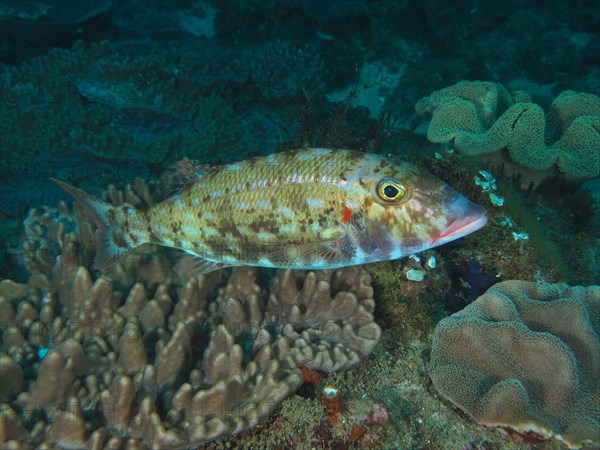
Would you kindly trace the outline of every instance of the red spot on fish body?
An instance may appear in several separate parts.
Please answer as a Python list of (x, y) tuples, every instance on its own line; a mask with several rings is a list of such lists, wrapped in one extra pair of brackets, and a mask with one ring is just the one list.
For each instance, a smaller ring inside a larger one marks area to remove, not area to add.
[(344, 208), (342, 216), (342, 220), (344, 223), (348, 223), (352, 214), (352, 211), (348, 206), (344, 205)]

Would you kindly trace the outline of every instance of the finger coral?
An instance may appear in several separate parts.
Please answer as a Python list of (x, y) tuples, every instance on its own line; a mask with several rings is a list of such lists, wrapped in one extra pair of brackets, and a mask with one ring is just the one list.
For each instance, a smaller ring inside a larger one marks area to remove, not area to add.
[[(84, 267), (90, 261), (85, 247), (94, 243), (86, 216), (80, 210), (73, 214), (63, 204), (57, 211), (49, 208), (43, 213), (31, 212), (27, 224), (28, 249), (24, 259), (32, 274), (27, 284), (6, 280), (0, 281), (0, 446), (13, 448), (28, 447), (55, 448), (187, 448), (239, 433), (266, 419), (285, 398), (298, 389), (305, 379), (300, 366), (330, 371), (349, 368), (372, 351), (382, 333), (373, 320), (374, 304), (369, 276), (357, 267), (332, 271), (310, 272), (278, 271), (268, 287), (259, 283), (257, 268), (235, 268), (229, 277), (222, 271), (181, 281), (175, 274), (174, 267), (160, 250), (150, 250), (117, 264), (111, 273), (96, 277)], [(137, 185), (124, 193), (112, 189), (107, 196), (117, 204), (128, 196), (131, 202), (153, 202), (148, 186)]]
[(549, 284), (512, 280), (496, 284), (469, 306), (439, 323), (434, 334), (429, 371), (432, 381), (440, 394), (469, 414), (480, 424), (511, 429), (541, 439), (555, 436), (571, 447), (578, 447), (585, 443), (600, 444), (600, 304), (600, 286), (587, 287)]
[[(308, 272), (299, 289), (295, 270), (281, 270), (273, 280), (267, 310), (267, 320), (280, 333), (292, 342), (291, 355), (298, 366), (330, 372), (348, 368), (358, 363), (361, 358), (370, 354), (379, 340), (381, 333), (379, 326), (373, 321), (374, 302), (370, 276), (359, 268), (348, 267), (340, 271), (326, 271)], [(323, 317), (330, 318), (324, 322)]]
[(531, 102), (529, 96), (524, 91), (517, 91), (511, 94), (500, 83), (464, 81), (435, 92), (419, 101), (415, 107), (417, 112), (433, 114), (427, 136), (430, 141), (437, 143), (452, 141), (458, 151), (466, 155), (473, 156), (496, 152), (506, 148), (511, 159), (520, 166), (538, 170), (546, 170), (556, 165), (565, 175), (577, 177), (594, 177), (600, 175), (600, 98), (592, 94), (564, 91), (553, 101), (547, 116), (539, 105)]

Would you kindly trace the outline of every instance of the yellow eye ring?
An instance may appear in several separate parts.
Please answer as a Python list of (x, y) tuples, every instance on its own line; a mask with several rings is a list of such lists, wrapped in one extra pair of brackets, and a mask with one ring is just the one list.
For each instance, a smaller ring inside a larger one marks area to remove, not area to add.
[(385, 178), (380, 181), (377, 187), (377, 193), (380, 198), (386, 202), (393, 203), (398, 203), (404, 201), (408, 196), (408, 190), (403, 184), (396, 180), (392, 178)]

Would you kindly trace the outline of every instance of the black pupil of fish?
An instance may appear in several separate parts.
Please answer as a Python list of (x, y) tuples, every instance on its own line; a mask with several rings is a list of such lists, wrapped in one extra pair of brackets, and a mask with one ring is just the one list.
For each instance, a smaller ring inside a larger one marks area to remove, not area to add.
[(384, 187), (384, 195), (388, 198), (396, 198), (399, 194), (399, 189), (392, 185), (388, 185)]

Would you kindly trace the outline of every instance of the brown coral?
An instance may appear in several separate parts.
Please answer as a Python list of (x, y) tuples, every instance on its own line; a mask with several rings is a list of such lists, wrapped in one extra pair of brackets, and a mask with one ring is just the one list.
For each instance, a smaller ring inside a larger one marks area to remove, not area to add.
[(507, 427), (525, 433), (535, 433), (544, 437), (555, 436), (574, 448), (586, 442), (600, 443), (600, 321), (600, 287), (574, 287), (512, 280), (496, 284), (465, 309), (440, 322), (434, 335), (429, 372), (434, 384), (440, 393), (469, 414), (479, 423), (491, 426)]
[[(270, 291), (258, 284), (257, 268), (237, 268), (225, 283), (224, 270), (183, 282), (176, 277), (172, 264), (158, 251), (152, 250), (116, 265), (110, 276), (94, 277), (82, 264), (89, 261), (77, 231), (86, 230), (87, 219), (80, 211), (73, 217), (63, 205), (60, 211), (48, 209), (44, 214), (32, 213), (27, 233), (32, 244), (28, 265), (34, 273), (27, 285), (5, 280), (0, 285), (0, 311), (3, 317), (0, 346), (1, 446), (86, 447), (185, 448), (242, 432), (268, 417), (280, 402), (304, 382), (299, 364), (333, 371), (349, 367), (371, 352), (381, 333), (373, 320), (373, 302), (369, 276), (358, 268), (318, 272), (278, 271)], [(42, 264), (36, 262), (39, 249), (51, 245), (57, 250)], [(116, 190), (110, 195), (116, 203), (124, 199)]]
[(546, 170), (555, 165), (566, 175), (580, 177), (592, 177), (600, 175), (600, 98), (592, 94), (564, 91), (553, 101), (546, 121), (546, 115), (540, 106), (531, 102), (529, 96), (521, 90), (510, 94), (500, 83), (464, 81), (435, 92), (419, 101), (415, 107), (418, 112), (433, 114), (427, 136), (430, 141), (438, 143), (452, 141), (461, 153), (471, 156), (493, 153), (506, 148), (511, 159), (521, 166), (537, 170)]
[[(298, 288), (294, 270), (280, 271), (272, 282), (271, 293), (267, 307), (267, 320), (275, 326), (278, 331), (292, 341), (292, 355), (297, 365), (311, 369), (329, 371), (345, 369), (358, 363), (360, 359), (370, 353), (380, 338), (381, 330), (373, 320), (374, 302), (370, 276), (358, 267), (349, 267), (343, 270), (311, 272), (307, 273), (301, 288)], [(330, 318), (323, 322), (324, 317)]]

